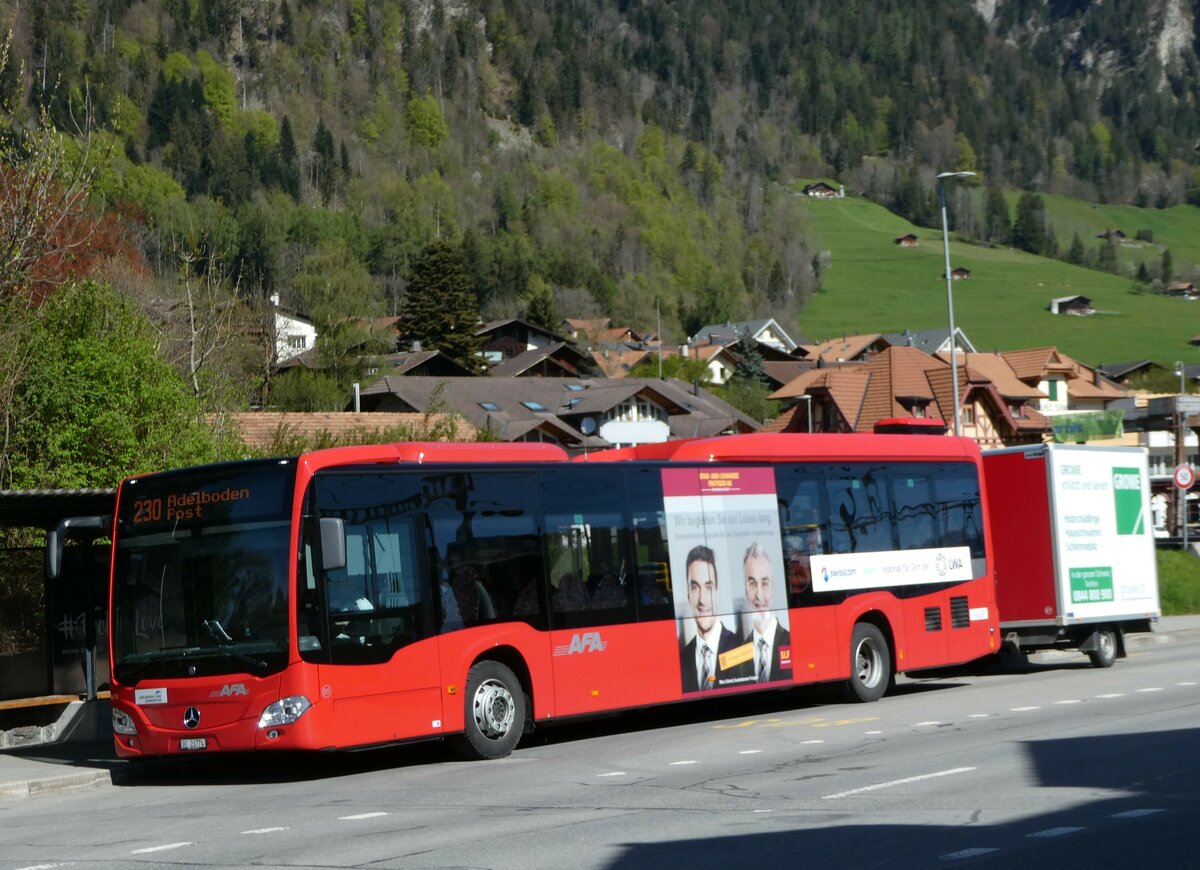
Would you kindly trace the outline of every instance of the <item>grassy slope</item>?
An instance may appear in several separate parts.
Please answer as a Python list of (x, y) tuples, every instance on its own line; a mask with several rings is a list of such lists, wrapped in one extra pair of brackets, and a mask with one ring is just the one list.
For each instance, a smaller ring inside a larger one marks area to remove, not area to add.
[[(1169, 367), (1176, 358), (1191, 362), (1198, 352), (1186, 342), (1200, 331), (1200, 303), (1130, 293), (1131, 280), (1007, 249), (989, 249), (951, 241), (951, 264), (971, 269), (971, 279), (954, 282), (955, 321), (979, 350), (1007, 350), (1053, 345), (1089, 364), (1150, 358)], [(813, 296), (800, 317), (800, 332), (816, 341), (838, 335), (943, 328), (948, 320), (941, 231), (916, 227), (879, 206), (857, 197), (806, 202), (818, 246), (832, 254), (821, 292)], [(1098, 226), (1119, 226), (1131, 235), (1140, 227), (1154, 228), (1156, 238), (1168, 239), (1177, 263), (1200, 244), (1200, 237), (1175, 252), (1175, 230), (1149, 222), (1151, 216), (1164, 221), (1175, 211), (1195, 212), (1196, 230), (1200, 230), (1200, 209), (1187, 208), (1162, 211), (1134, 209), (1137, 221), (1107, 220), (1117, 215), (1097, 212)], [(1102, 314), (1084, 318), (1051, 315), (1046, 307), (1051, 298), (1076, 294), (1087, 295)], [(911, 231), (921, 240), (918, 248), (899, 248), (893, 239)], [(1056, 222), (1058, 200), (1047, 206)]]

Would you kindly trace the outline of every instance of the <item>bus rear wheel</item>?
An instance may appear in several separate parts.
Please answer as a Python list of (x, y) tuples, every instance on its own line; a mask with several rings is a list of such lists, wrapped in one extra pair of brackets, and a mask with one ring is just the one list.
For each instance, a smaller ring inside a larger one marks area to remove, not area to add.
[(465, 701), (465, 731), (454, 740), (454, 748), (463, 757), (480, 760), (501, 758), (511, 753), (523, 733), (526, 715), (526, 698), (520, 682), (508, 667), (496, 661), (483, 661), (475, 664), (469, 671)]
[(858, 701), (867, 702), (875, 701), (883, 696), (891, 682), (891, 666), (889, 650), (885, 639), (879, 628), (869, 623), (857, 623), (854, 628), (851, 645), (851, 675), (849, 683), (852, 694)]

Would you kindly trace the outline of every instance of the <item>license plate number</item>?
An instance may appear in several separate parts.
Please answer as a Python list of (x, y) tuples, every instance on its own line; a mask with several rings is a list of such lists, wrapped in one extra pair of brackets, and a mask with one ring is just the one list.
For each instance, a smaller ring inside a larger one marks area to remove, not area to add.
[(180, 750), (185, 751), (192, 751), (205, 750), (207, 746), (206, 738), (182, 738), (180, 741)]

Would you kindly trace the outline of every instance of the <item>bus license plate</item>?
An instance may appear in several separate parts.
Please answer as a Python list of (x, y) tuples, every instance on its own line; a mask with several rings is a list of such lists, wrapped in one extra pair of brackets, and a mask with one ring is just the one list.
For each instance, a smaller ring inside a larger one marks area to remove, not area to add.
[(180, 738), (180, 751), (194, 751), (205, 750), (207, 746), (206, 738)]

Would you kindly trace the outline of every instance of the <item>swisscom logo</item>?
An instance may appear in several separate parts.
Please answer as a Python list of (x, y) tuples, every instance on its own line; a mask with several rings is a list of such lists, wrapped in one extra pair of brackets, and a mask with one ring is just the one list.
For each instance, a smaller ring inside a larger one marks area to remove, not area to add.
[(1145, 518), (1143, 511), (1142, 477), (1139, 468), (1113, 468), (1113, 489), (1116, 517), (1116, 529), (1118, 535), (1140, 535), (1145, 533)]

